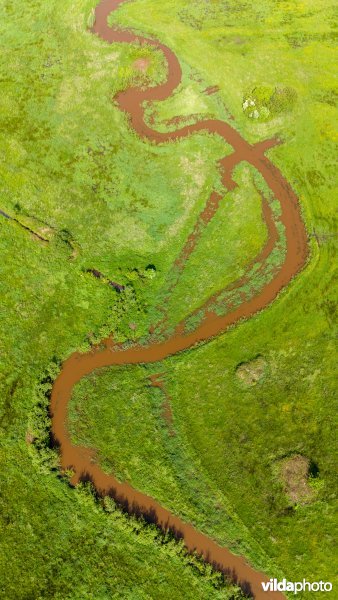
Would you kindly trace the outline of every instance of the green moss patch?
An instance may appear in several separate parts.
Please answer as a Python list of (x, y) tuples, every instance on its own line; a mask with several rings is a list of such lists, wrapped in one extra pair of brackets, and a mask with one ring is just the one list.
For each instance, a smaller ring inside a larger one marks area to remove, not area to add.
[(296, 91), (291, 87), (285, 86), (286, 87), (278, 86), (274, 87), (261, 85), (263, 86), (254, 86), (251, 90), (244, 95), (242, 106), (244, 112), (247, 117), (259, 121), (267, 121), (282, 113), (288, 112), (292, 110), (295, 104), (297, 97)]

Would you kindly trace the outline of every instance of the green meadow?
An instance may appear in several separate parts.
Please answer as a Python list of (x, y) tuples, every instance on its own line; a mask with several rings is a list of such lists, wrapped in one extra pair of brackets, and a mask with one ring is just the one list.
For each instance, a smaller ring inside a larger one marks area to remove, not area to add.
[[(73, 490), (58, 469), (58, 455), (50, 440), (49, 392), (62, 362), (76, 349), (85, 351), (111, 333), (116, 341), (146, 340), (151, 325), (161, 319), (164, 298), (169, 328), (198, 309), (210, 296), (241, 276), (266, 241), (267, 234), (252, 170), (242, 163), (234, 171), (238, 187), (230, 192), (221, 186), (217, 162), (232, 150), (219, 137), (200, 132), (178, 142), (156, 146), (136, 136), (114, 102), (114, 94), (132, 84), (153, 85), (165, 79), (166, 67), (160, 53), (147, 46), (105, 43), (88, 32), (96, 0), (32, 0), (27, 3), (3, 0), (0, 7), (0, 282), (0, 452), (2, 467), (0, 490), (0, 595), (8, 600), (76, 600), (196, 598), (240, 599), (240, 591), (155, 528), (123, 514), (110, 500), (99, 500), (86, 484)], [(335, 142), (336, 99), (334, 53), (334, 3), (329, 0), (263, 0), (257, 3), (232, 0), (133, 0), (122, 5), (110, 20), (160, 40), (176, 53), (183, 68), (182, 83), (170, 99), (147, 106), (146, 119), (161, 131), (172, 130), (175, 116), (188, 123), (207, 117), (228, 120), (251, 144), (276, 135), (282, 143), (267, 153), (298, 194), (309, 237), (310, 254), (307, 266), (268, 308), (208, 343), (154, 365), (106, 369), (93, 373), (76, 385), (68, 414), (72, 441), (95, 448), (103, 469), (130, 483), (235, 552), (244, 554), (253, 566), (279, 578), (333, 581), (335, 506), (335, 346)], [(223, 194), (219, 210), (207, 226), (169, 295), (174, 263), (213, 190)], [(282, 473), (285, 462), (301, 455), (310, 465), (302, 493)], [(151, 386), (150, 375), (161, 372), (173, 416), (170, 425), (164, 416), (164, 392)], [(138, 59), (148, 59), (147, 73), (141, 73), (135, 64)], [(120, 295), (106, 283), (110, 279), (126, 287)], [(88, 270), (97, 269), (106, 277), (96, 280)]]

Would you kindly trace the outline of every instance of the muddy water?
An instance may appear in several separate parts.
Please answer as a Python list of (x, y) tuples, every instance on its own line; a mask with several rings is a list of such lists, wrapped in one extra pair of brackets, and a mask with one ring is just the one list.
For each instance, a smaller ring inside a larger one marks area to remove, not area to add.
[[(255, 296), (224, 316), (218, 316), (206, 309), (204, 319), (194, 332), (184, 333), (184, 327), (178, 327), (175, 334), (164, 341), (143, 346), (139, 345), (126, 349), (109, 342), (84, 354), (75, 353), (65, 362), (52, 390), (51, 409), (53, 435), (60, 445), (61, 463), (63, 469), (72, 468), (74, 472), (72, 483), (76, 484), (84, 475), (92, 481), (98, 493), (102, 495), (111, 494), (130, 512), (142, 514), (149, 520), (156, 523), (164, 530), (170, 529), (183, 539), (188, 550), (197, 552), (220, 569), (225, 571), (244, 588), (249, 587), (255, 598), (283, 598), (281, 593), (263, 592), (261, 582), (269, 580), (266, 576), (252, 568), (243, 557), (235, 555), (167, 510), (152, 498), (135, 489), (128, 484), (119, 482), (114, 476), (105, 474), (95, 462), (94, 451), (71, 444), (67, 428), (67, 409), (74, 385), (82, 378), (96, 369), (113, 365), (142, 364), (162, 361), (169, 356), (186, 350), (219, 334), (242, 318), (248, 318), (271, 303), (277, 295), (304, 266), (307, 256), (307, 239), (297, 197), (278, 169), (269, 160), (264, 153), (278, 142), (274, 140), (268, 140), (253, 146), (247, 143), (235, 129), (228, 124), (217, 120), (206, 120), (170, 133), (161, 133), (151, 130), (144, 122), (143, 101), (163, 100), (169, 96), (181, 81), (181, 70), (178, 60), (172, 51), (158, 41), (145, 39), (130, 32), (108, 28), (106, 17), (125, 0), (103, 0), (96, 9), (96, 21), (92, 32), (108, 42), (147, 43), (162, 51), (168, 65), (168, 77), (164, 83), (149, 89), (133, 88), (119, 94), (117, 100), (120, 108), (128, 114), (132, 125), (139, 135), (157, 143), (178, 139), (197, 131), (205, 131), (218, 134), (233, 147), (233, 153), (220, 161), (223, 169), (223, 182), (230, 190), (236, 185), (231, 176), (233, 168), (241, 161), (247, 161), (259, 171), (281, 205), (281, 220), (285, 228), (287, 244), (285, 261), (272, 280)], [(276, 239), (276, 229), (265, 207), (265, 218), (269, 235), (268, 243), (263, 251), (264, 256), (272, 248)]]

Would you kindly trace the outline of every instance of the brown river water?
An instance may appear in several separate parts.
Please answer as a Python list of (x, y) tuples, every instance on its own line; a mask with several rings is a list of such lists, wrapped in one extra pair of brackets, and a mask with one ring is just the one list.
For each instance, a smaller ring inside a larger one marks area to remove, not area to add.
[[(228, 573), (232, 579), (258, 599), (284, 598), (281, 592), (264, 592), (260, 583), (270, 580), (267, 576), (251, 567), (245, 558), (234, 554), (172, 513), (152, 498), (104, 472), (95, 461), (95, 451), (72, 445), (67, 428), (67, 412), (74, 385), (83, 377), (100, 368), (116, 365), (131, 365), (160, 362), (170, 356), (187, 350), (218, 335), (243, 318), (249, 318), (272, 302), (278, 294), (305, 265), (307, 258), (307, 237), (297, 197), (279, 170), (265, 155), (266, 151), (280, 142), (273, 139), (250, 145), (230, 124), (214, 119), (205, 120), (169, 133), (162, 133), (151, 129), (144, 122), (144, 102), (163, 100), (170, 96), (181, 81), (182, 73), (178, 59), (170, 49), (158, 41), (141, 37), (129, 31), (122, 31), (108, 26), (106, 18), (126, 0), (102, 0), (95, 10), (95, 23), (91, 32), (109, 43), (118, 42), (148, 44), (162, 51), (168, 66), (168, 75), (165, 83), (145, 89), (138, 87), (130, 88), (118, 94), (116, 100), (121, 110), (128, 114), (131, 125), (140, 136), (156, 143), (162, 143), (182, 138), (194, 132), (201, 131), (218, 134), (233, 147), (233, 153), (220, 161), (223, 180), (228, 189), (233, 189), (236, 184), (232, 179), (232, 171), (239, 162), (246, 161), (259, 171), (281, 206), (280, 220), (285, 228), (287, 247), (285, 259), (282, 265), (260, 292), (223, 317), (207, 310), (201, 323), (194, 331), (185, 333), (183, 327), (178, 326), (174, 334), (163, 341), (123, 348), (110, 340), (84, 354), (75, 353), (65, 361), (53, 387), (51, 401), (52, 433), (60, 448), (61, 464), (62, 469), (72, 468), (74, 475), (71, 482), (75, 485), (83, 477), (90, 479), (99, 495), (112, 495), (128, 512), (141, 515), (165, 531), (170, 530), (182, 539), (189, 552), (196, 552), (218, 569)], [(263, 255), (270, 251), (277, 237), (275, 225), (265, 202), (263, 212), (269, 236)], [(213, 193), (209, 199), (212, 215), (217, 211), (218, 201)], [(192, 244), (187, 240), (187, 250), (183, 255), (183, 264), (191, 250)], [(208, 206), (204, 210), (208, 216)]]

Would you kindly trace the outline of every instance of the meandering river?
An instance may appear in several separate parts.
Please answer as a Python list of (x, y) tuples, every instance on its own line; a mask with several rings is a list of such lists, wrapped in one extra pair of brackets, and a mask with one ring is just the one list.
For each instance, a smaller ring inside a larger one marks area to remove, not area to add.
[[(110, 44), (114, 42), (149, 44), (163, 53), (168, 66), (168, 75), (165, 83), (145, 89), (134, 87), (118, 94), (116, 100), (120, 108), (129, 115), (131, 125), (140, 136), (156, 143), (162, 143), (182, 138), (194, 132), (203, 131), (219, 134), (233, 149), (233, 153), (220, 161), (223, 172), (223, 183), (231, 190), (237, 185), (232, 179), (232, 171), (239, 162), (246, 161), (259, 171), (281, 206), (280, 220), (284, 226), (286, 238), (286, 255), (283, 263), (268, 283), (255, 295), (224, 316), (219, 316), (209, 310), (205, 311), (204, 317), (194, 331), (185, 332), (184, 327), (178, 326), (174, 334), (161, 342), (151, 342), (147, 345), (135, 345), (126, 349), (109, 341), (85, 354), (75, 353), (65, 361), (53, 387), (51, 401), (52, 432), (60, 447), (62, 469), (70, 468), (75, 472), (71, 483), (76, 484), (83, 475), (88, 476), (100, 495), (111, 495), (131, 512), (142, 514), (165, 530), (170, 529), (183, 538), (185, 545), (190, 552), (196, 551), (206, 560), (227, 573), (245, 589), (249, 589), (256, 599), (283, 598), (283, 594), (276, 592), (263, 592), (261, 582), (266, 582), (269, 578), (249, 565), (245, 558), (234, 554), (169, 511), (152, 498), (135, 489), (127, 483), (121, 483), (112, 475), (105, 474), (95, 461), (93, 450), (72, 445), (67, 428), (67, 410), (74, 385), (82, 378), (96, 369), (109, 366), (140, 364), (160, 362), (170, 356), (187, 350), (218, 335), (243, 318), (248, 318), (266, 307), (305, 265), (307, 258), (307, 237), (297, 197), (277, 167), (265, 156), (265, 152), (279, 142), (273, 139), (253, 145), (245, 141), (238, 131), (227, 123), (214, 119), (203, 120), (169, 133), (162, 133), (148, 127), (144, 120), (144, 102), (165, 100), (181, 82), (182, 72), (179, 62), (173, 51), (157, 40), (144, 38), (129, 31), (123, 31), (108, 26), (107, 18), (124, 0), (102, 0), (95, 10), (95, 23), (91, 32)], [(269, 238), (266, 247), (270, 251), (276, 238), (276, 227), (265, 206), (265, 217)], [(218, 210), (213, 192), (208, 202), (213, 214)], [(208, 213), (208, 205), (204, 210)]]

